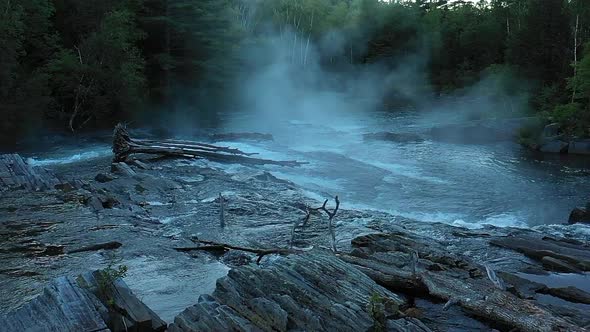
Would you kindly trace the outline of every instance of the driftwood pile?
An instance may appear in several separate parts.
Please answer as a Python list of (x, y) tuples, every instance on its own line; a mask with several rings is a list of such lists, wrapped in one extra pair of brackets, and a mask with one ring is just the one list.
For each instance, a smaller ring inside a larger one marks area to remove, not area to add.
[(278, 161), (251, 157), (254, 153), (247, 153), (238, 149), (184, 140), (160, 140), (138, 139), (132, 138), (124, 125), (118, 124), (114, 129), (112, 150), (114, 154), (114, 162), (124, 162), (130, 154), (153, 154), (163, 156), (169, 156), (207, 159), (213, 161), (220, 162), (259, 165), (269, 164), (283, 166), (298, 166), (304, 163), (296, 161)]

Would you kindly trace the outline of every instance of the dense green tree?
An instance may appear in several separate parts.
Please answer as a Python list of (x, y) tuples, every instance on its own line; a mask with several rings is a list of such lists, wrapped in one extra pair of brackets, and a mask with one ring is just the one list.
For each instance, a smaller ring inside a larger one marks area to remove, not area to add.
[(0, 5), (0, 67), (0, 114), (3, 114), (3, 120), (0, 129), (11, 137), (17, 132), (33, 129), (39, 126), (43, 117), (43, 112), (50, 104), (51, 100), (48, 87), (49, 78), (46, 68), (47, 62), (51, 57), (56, 47), (57, 40), (50, 19), (53, 14), (53, 7), (50, 1), (44, 0), (23, 0), (18, 2), (6, 0), (1, 0)]
[(87, 33), (81, 36), (77, 36), (72, 49), (64, 48), (48, 66), (53, 78), (52, 81), (53, 93), (61, 111), (61, 115), (68, 118), (68, 127), (73, 131), (92, 120), (103, 121), (113, 121), (113, 114), (131, 110), (142, 102), (144, 95), (142, 89), (145, 79), (143, 75), (143, 59), (136, 45), (142, 39), (143, 35), (137, 28), (135, 15), (130, 7), (123, 6), (119, 4), (104, 14), (95, 30), (89, 29)]
[[(338, 70), (377, 62), (394, 67), (412, 60), (422, 69), (436, 91), (451, 91), (473, 85), (484, 77), (490, 78), (496, 92), (486, 89), (490, 95), (513, 96), (531, 88), (532, 106), (547, 118), (564, 122), (569, 132), (588, 134), (582, 125), (590, 105), (589, 86), (590, 56), (584, 44), (590, 42), (590, 2), (583, 0), (485, 0), (475, 1), (413, 0), (388, 1), (368, 0), (110, 0), (96, 1), (70, 0), (0, 0), (0, 110), (4, 116), (3, 127), (19, 131), (47, 119), (75, 131), (88, 124), (108, 124), (137, 114), (135, 110), (148, 109), (170, 112), (175, 104), (190, 105), (193, 112), (203, 112), (202, 102), (228, 101), (227, 94), (237, 77), (249, 74), (249, 46), (279, 38), (287, 61), (303, 73), (312, 63)], [(528, 84), (516, 84), (512, 77), (524, 77)]]

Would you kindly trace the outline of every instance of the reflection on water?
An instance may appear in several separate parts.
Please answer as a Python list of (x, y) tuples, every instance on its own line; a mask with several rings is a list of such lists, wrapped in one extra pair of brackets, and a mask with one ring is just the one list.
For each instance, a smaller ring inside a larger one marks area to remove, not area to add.
[(196, 303), (200, 294), (211, 294), (215, 288), (216, 280), (226, 275), (229, 268), (216, 261), (207, 261), (207, 258), (186, 258), (186, 262), (178, 262), (183, 258), (175, 258), (175, 262), (168, 262), (150, 257), (142, 256), (124, 263), (130, 268), (125, 281), (136, 295), (140, 299), (166, 322), (172, 323), (175, 316), (188, 307)]

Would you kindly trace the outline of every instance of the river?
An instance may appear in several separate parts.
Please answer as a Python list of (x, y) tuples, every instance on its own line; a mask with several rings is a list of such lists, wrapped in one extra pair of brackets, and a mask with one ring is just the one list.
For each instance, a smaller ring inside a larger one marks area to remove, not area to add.
[[(291, 168), (272, 166), (261, 167), (278, 177), (292, 181), (306, 189), (309, 195), (320, 200), (328, 196), (339, 195), (344, 208), (365, 208), (379, 210), (423, 221), (438, 222), (473, 228), (486, 224), (521, 227), (565, 223), (572, 208), (588, 203), (590, 190), (589, 159), (556, 155), (535, 155), (515, 144), (506, 142), (488, 144), (448, 143), (429, 140), (404, 143), (363, 140), (363, 134), (384, 131), (400, 133), (424, 133), (434, 124), (423, 115), (411, 112), (382, 113), (340, 115), (331, 118), (295, 117), (262, 122), (258, 114), (240, 113), (223, 116), (225, 125), (221, 131), (254, 131), (273, 134), (274, 141), (248, 142), (217, 142), (221, 145), (230, 145), (248, 152), (255, 152), (264, 158), (301, 160), (309, 163), (301, 167)], [(24, 152), (34, 164), (49, 166), (58, 163), (67, 163), (109, 155), (108, 132), (100, 135), (86, 136), (74, 144), (68, 140), (58, 140), (49, 150)], [(216, 165), (230, 172), (239, 172), (243, 166), (231, 165)], [(185, 133), (181, 138), (192, 138)]]

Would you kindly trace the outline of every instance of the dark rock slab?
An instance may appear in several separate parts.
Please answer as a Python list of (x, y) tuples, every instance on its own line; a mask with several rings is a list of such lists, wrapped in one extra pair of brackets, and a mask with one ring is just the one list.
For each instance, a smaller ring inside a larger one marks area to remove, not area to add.
[(553, 288), (549, 288), (543, 291), (543, 293), (555, 296), (571, 302), (587, 304), (590, 304), (590, 294), (576, 287), (572, 286), (567, 287)]
[(573, 154), (590, 155), (590, 140), (575, 140), (569, 143), (568, 153)]
[(558, 272), (571, 273), (578, 273), (581, 271), (574, 266), (562, 260), (552, 257), (548, 256), (544, 256), (541, 260), (543, 267), (549, 270)]
[(19, 188), (23, 188), (28, 190), (39, 191), (54, 189), (56, 185), (62, 184), (62, 181), (56, 177), (56, 175), (41, 167), (34, 167), (25, 162), (21, 156), (17, 154), (5, 154), (0, 156), (0, 191)]
[(290, 330), (327, 331), (366, 331), (375, 323), (367, 308), (371, 297), (376, 295), (397, 307), (404, 303), (402, 298), (378, 285), (364, 274), (331, 254), (316, 252), (277, 258), (272, 264), (265, 266), (248, 265), (233, 269), (229, 272), (228, 276), (218, 280), (216, 289), (211, 296), (201, 296), (198, 304), (187, 309), (177, 317), (168, 330), (172, 332), (187, 331), (284, 331)]
[[(514, 250), (522, 253), (528, 257), (540, 261), (544, 259), (547, 261), (547, 257), (559, 260), (568, 264), (579, 270), (586, 271), (590, 271), (590, 248), (583, 245), (560, 241), (556, 241), (549, 238), (542, 239), (526, 236), (507, 236), (505, 237), (498, 237), (491, 240), (490, 244)], [(548, 264), (546, 267), (551, 268)]]
[(59, 277), (50, 282), (41, 294), (30, 302), (0, 318), (0, 331), (34, 331), (42, 332), (46, 331), (75, 332), (83, 331), (102, 332), (113, 331), (160, 332), (166, 330), (167, 324), (163, 321), (131, 292), (127, 285), (120, 279), (103, 278), (107, 273), (101, 270), (82, 274), (76, 279), (69, 277)]
[(403, 319), (388, 320), (385, 327), (386, 331), (395, 332), (431, 332), (432, 330), (419, 320), (415, 318), (401, 318)]
[(167, 329), (167, 324), (133, 294), (127, 285), (121, 279), (109, 280), (108, 274), (105, 271), (99, 270), (93, 272), (83, 273), (78, 279), (84, 288), (106, 304), (109, 309), (109, 313), (108, 324), (111, 330), (120, 331), (163, 331)]
[(111, 171), (114, 173), (126, 176), (132, 177), (138, 174), (126, 163), (124, 162), (116, 162), (111, 164)]
[(544, 142), (540, 145), (539, 150), (540, 151), (546, 153), (567, 153), (568, 151), (569, 143), (559, 140), (551, 140)]
[[(443, 248), (432, 241), (423, 239), (401, 231), (391, 234), (372, 234), (358, 237), (352, 241), (354, 248), (352, 256), (341, 254), (342, 259), (356, 266), (379, 284), (391, 289), (415, 296), (431, 298), (461, 307), (464, 311), (496, 328), (503, 330), (517, 329), (521, 331), (584, 331), (584, 329), (551, 312), (534, 302), (517, 296), (495, 281), (497, 276), (490, 277), (488, 269), (477, 265), (468, 258), (450, 254)], [(401, 268), (383, 259), (383, 253), (396, 252), (400, 251), (407, 254), (408, 258), (400, 260), (407, 262)], [(434, 263), (441, 265), (443, 270), (431, 270), (427, 268)]]
[(74, 249), (67, 252), (68, 254), (75, 253), (91, 251), (104, 250), (112, 250), (117, 249), (123, 245), (119, 242), (115, 241), (111, 241), (111, 242), (96, 244)]
[(525, 299), (534, 299), (537, 293), (543, 291), (547, 289), (546, 285), (539, 283), (523, 278), (511, 273), (499, 272), (498, 274), (507, 285), (507, 290), (520, 298)]
[(587, 209), (583, 207), (578, 207), (573, 210), (570, 214), (568, 221), (569, 224), (581, 223), (585, 223), (590, 224), (590, 211)]
[(0, 317), (0, 326), (3, 331), (61, 331), (65, 332), (72, 331), (86, 331), (105, 332), (109, 331), (101, 313), (108, 311), (103, 305), (89, 297), (86, 291), (79, 287), (74, 279), (67, 277), (61, 277), (52, 281), (45, 289), (41, 295), (19, 309), (4, 317)]

